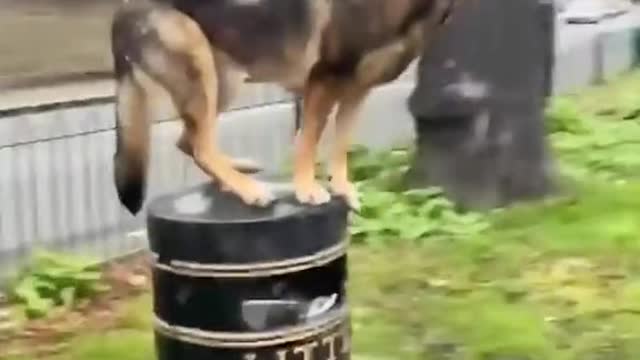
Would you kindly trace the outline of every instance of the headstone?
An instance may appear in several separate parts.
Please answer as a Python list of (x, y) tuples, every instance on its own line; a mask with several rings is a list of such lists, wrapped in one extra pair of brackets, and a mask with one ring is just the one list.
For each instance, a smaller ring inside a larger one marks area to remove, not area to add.
[(545, 136), (543, 116), (546, 99), (551, 91), (555, 16), (553, 4), (547, 1), (525, 0), (484, 0), (480, 1), (463, 1), (453, 14), (450, 22), (426, 49), (420, 60), (417, 85), (409, 101), (409, 108), (415, 119), (417, 138), (417, 153), (409, 176), (410, 184), (416, 187), (439, 185), (458, 204), (471, 208), (489, 208), (544, 195), (551, 187), (551, 169)]

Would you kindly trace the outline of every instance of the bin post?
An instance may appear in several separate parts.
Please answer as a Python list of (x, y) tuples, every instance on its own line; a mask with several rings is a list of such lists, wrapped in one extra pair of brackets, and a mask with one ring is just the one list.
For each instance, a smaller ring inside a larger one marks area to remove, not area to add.
[(417, 153), (408, 176), (411, 187), (440, 186), (454, 201), (467, 208), (490, 208), (545, 195), (552, 189), (552, 166), (545, 135), (544, 114), (546, 99), (551, 92), (554, 51), (554, 35), (555, 13), (552, 0), (463, 0), (454, 12), (450, 22), (426, 49), (419, 62), (417, 84), (409, 100), (409, 109), (415, 120)]

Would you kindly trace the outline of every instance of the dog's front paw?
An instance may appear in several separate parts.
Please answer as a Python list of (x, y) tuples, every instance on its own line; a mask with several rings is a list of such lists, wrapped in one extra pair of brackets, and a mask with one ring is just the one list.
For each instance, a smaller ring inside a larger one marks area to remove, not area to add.
[(275, 197), (271, 191), (269, 191), (265, 184), (247, 177), (242, 186), (234, 187), (229, 186), (226, 184), (222, 186), (223, 191), (225, 190), (229, 190), (233, 192), (242, 199), (243, 202), (248, 205), (253, 206), (265, 207), (271, 204), (275, 199)]
[(295, 183), (295, 189), (296, 197), (299, 202), (305, 204), (314, 205), (318, 205), (326, 203), (330, 201), (331, 197), (330, 193), (322, 186), (315, 181), (308, 184), (302, 183)]
[(359, 194), (354, 184), (346, 180), (342, 181), (338, 181), (332, 180), (330, 183), (330, 189), (331, 193), (338, 196), (342, 196), (352, 210), (357, 211), (360, 209), (360, 205)]

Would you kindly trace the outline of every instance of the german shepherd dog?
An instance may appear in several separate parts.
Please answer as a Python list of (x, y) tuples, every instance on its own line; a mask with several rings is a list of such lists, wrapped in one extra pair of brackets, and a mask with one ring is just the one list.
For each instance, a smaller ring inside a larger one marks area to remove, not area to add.
[[(302, 98), (302, 125), (296, 137), (293, 183), (297, 200), (304, 204), (321, 204), (330, 200), (330, 193), (344, 197), (352, 208), (358, 208), (358, 194), (348, 178), (347, 157), (351, 134), (361, 104), (373, 88), (396, 79), (421, 52), (424, 45), (447, 20), (457, 0), (130, 0), (115, 13), (112, 24), (111, 41), (117, 87), (117, 148), (114, 158), (115, 183), (120, 201), (133, 215), (139, 211), (144, 201), (149, 153), (148, 85), (150, 80), (167, 90), (184, 124), (183, 132), (176, 145), (209, 176), (250, 205), (267, 206), (275, 199), (262, 182), (253, 179), (217, 148), (214, 139), (217, 115), (232, 101), (237, 86), (244, 82), (273, 82)], [(329, 191), (316, 181), (315, 162), (318, 142), (334, 107), (336, 133), (329, 160)]]

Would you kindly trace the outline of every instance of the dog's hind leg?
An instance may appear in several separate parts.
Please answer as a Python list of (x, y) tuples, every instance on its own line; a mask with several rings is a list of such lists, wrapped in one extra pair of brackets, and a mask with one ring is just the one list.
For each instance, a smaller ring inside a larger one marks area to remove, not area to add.
[(143, 55), (145, 68), (168, 90), (184, 123), (184, 135), (179, 143), (182, 151), (192, 156), (196, 164), (208, 175), (242, 199), (246, 203), (252, 205), (265, 206), (272, 202), (273, 197), (263, 184), (242, 173), (233, 167), (233, 162), (215, 146), (215, 127), (218, 114), (218, 82), (213, 53), (205, 36), (197, 24), (187, 16), (176, 11), (164, 10), (153, 14), (150, 23), (157, 33), (159, 42), (158, 46), (148, 48)]
[(349, 180), (348, 167), (348, 153), (352, 134), (358, 118), (362, 104), (369, 91), (365, 89), (350, 89), (342, 94), (338, 104), (338, 108), (335, 120), (335, 141), (332, 149), (329, 167), (330, 183), (330, 189), (333, 194), (343, 196), (352, 209), (358, 210), (360, 206), (357, 190)]
[(335, 102), (335, 95), (332, 91), (332, 88), (326, 84), (312, 81), (305, 90), (303, 105), (303, 115), (302, 126), (296, 140), (296, 146), (294, 170), (294, 181), (296, 196), (297, 200), (302, 203), (316, 205), (328, 202), (330, 199), (330, 195), (328, 191), (315, 180), (315, 163), (318, 143), (328, 120), (328, 116), (332, 109)]

